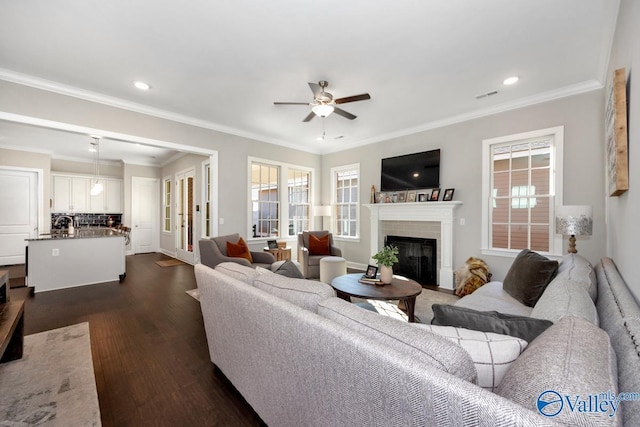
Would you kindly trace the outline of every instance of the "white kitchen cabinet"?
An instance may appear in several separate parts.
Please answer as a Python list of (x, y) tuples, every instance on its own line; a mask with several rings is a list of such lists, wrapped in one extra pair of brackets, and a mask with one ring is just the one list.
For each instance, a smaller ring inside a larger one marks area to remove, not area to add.
[(89, 208), (89, 192), (90, 178), (88, 177), (61, 175), (52, 175), (53, 189), (52, 193), (53, 203), (52, 209), (54, 213), (88, 212)]
[(100, 181), (103, 186), (103, 191), (98, 195), (90, 195), (90, 191), (96, 180), (91, 176), (84, 176), (52, 174), (52, 197), (53, 201), (52, 210), (53, 213), (122, 213), (122, 194), (123, 180), (114, 178), (101, 178)]
[(98, 181), (103, 185), (103, 191), (98, 195), (91, 195), (91, 213), (122, 213), (122, 180), (117, 179), (103, 178)]

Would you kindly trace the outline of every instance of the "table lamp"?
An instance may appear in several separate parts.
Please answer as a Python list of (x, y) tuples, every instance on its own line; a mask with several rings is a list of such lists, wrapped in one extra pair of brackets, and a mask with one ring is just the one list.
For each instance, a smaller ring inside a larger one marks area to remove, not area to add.
[(555, 220), (556, 228), (556, 234), (570, 235), (568, 253), (577, 253), (575, 235), (584, 235), (588, 236), (592, 235), (592, 207), (583, 205), (573, 205), (571, 206), (561, 206), (556, 209), (556, 216)]

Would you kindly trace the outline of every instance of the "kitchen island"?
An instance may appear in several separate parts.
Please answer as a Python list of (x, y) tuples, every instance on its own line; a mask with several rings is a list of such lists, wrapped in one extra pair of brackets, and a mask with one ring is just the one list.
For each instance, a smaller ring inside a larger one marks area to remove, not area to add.
[(126, 275), (125, 270), (125, 232), (111, 228), (76, 228), (73, 234), (55, 229), (52, 234), (45, 234), (33, 239), (27, 239), (27, 273), (26, 282), (27, 286), (32, 287), (35, 293), (54, 290), (114, 281), (122, 281)]

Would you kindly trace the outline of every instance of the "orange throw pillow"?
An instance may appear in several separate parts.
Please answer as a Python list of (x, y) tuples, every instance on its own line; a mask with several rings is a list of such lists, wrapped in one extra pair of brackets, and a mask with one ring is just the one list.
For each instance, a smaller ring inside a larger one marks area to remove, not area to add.
[(247, 259), (251, 263), (253, 263), (253, 259), (250, 252), (248, 246), (241, 236), (237, 244), (227, 241), (226, 244), (227, 253), (229, 257), (241, 257)]
[(324, 236), (319, 238), (312, 234), (309, 234), (309, 251), (310, 255), (331, 255), (329, 243), (329, 236), (328, 234)]

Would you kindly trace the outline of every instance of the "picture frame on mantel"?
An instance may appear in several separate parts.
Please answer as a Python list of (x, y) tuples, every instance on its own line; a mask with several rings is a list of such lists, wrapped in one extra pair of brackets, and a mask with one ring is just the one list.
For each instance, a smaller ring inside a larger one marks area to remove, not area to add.
[(448, 188), (450, 189), (446, 189), (443, 196), (443, 201), (451, 201), (453, 200), (454, 188)]
[(440, 196), (440, 193), (441, 189), (439, 188), (435, 188), (437, 189), (433, 189), (429, 198), (429, 201), (438, 201)]
[(605, 137), (606, 159), (606, 168), (608, 191), (609, 197), (615, 197), (620, 195), (627, 191), (629, 187), (628, 178), (628, 146), (627, 123), (626, 78), (626, 68), (621, 68), (614, 71), (613, 77), (607, 92), (607, 98), (605, 108)]

